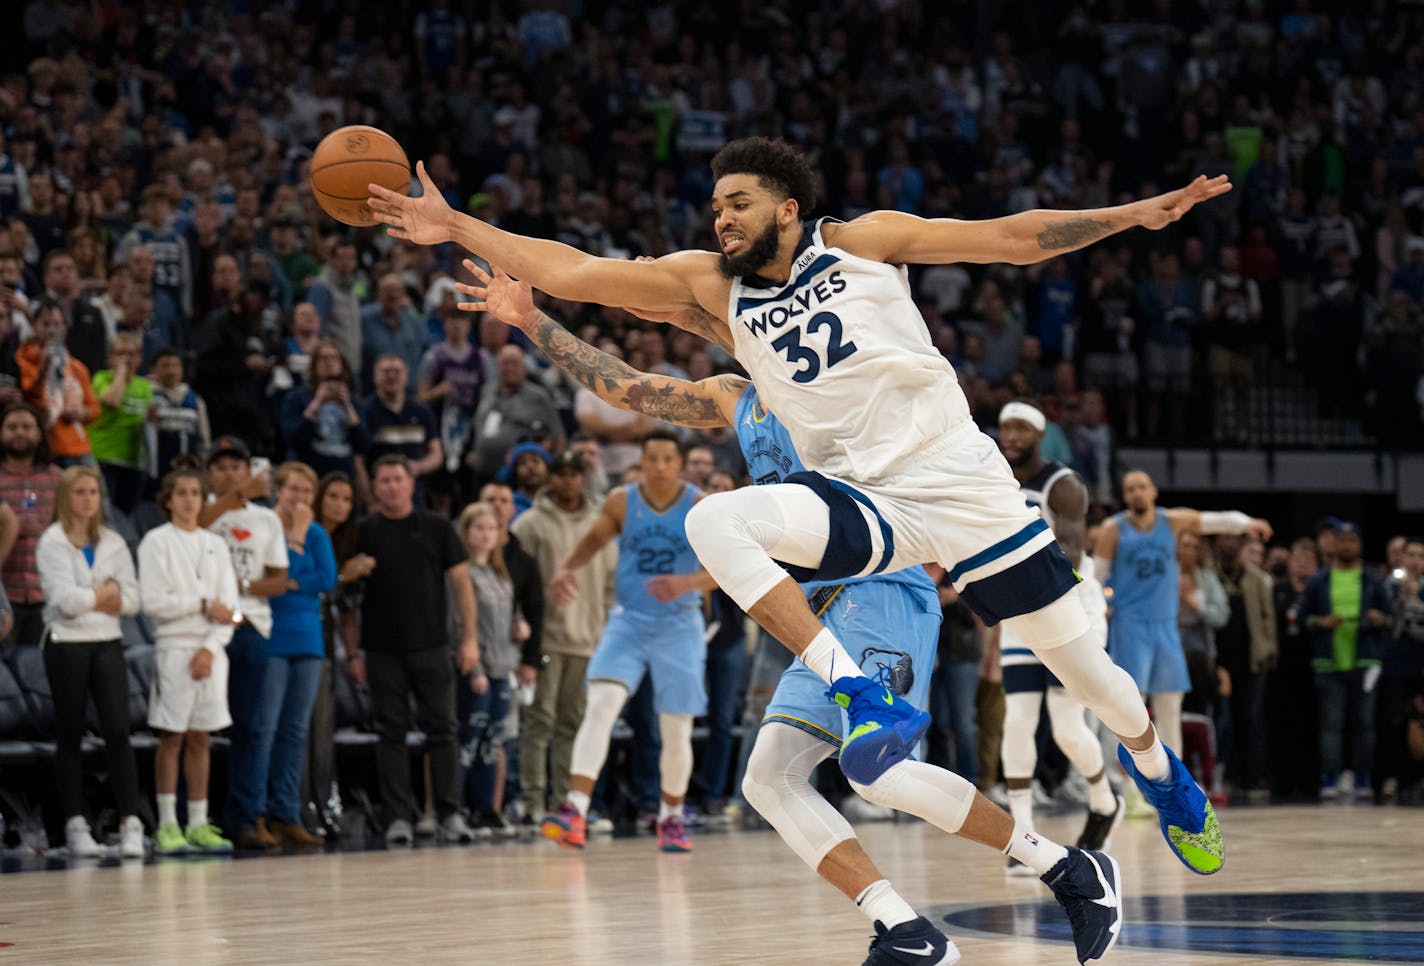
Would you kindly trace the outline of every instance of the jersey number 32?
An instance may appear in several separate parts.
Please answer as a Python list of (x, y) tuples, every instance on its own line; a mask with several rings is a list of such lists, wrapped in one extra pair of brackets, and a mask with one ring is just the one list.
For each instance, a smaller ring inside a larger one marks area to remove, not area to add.
[[(802, 333), (800, 327), (789, 329), (771, 343), (779, 353), (785, 353), (788, 362), (798, 367), (792, 377), (793, 381), (800, 384), (811, 383), (820, 373), (823, 365), (821, 356), (815, 348), (802, 343), (801, 339)], [(842, 341), (842, 323), (838, 316), (829, 312), (819, 312), (811, 318), (806, 327), (807, 334), (814, 334), (823, 328), (829, 329), (824, 367), (833, 367), (857, 351), (855, 343)]]

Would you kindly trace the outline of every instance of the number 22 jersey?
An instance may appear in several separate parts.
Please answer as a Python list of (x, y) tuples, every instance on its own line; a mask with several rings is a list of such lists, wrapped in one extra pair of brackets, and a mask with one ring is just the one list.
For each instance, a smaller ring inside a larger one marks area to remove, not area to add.
[(886, 479), (945, 434), (971, 418), (954, 369), (934, 347), (921, 314), (912, 299), (905, 268), (862, 258), (823, 243), (823, 219), (805, 225), (789, 280), (774, 284), (755, 276), (732, 279), (728, 313), (736, 357), (747, 370), (767, 408), (778, 415), (808, 468), (870, 484)]
[(658, 602), (646, 590), (646, 581), (653, 576), (692, 573), (700, 569), (700, 564), (686, 537), (685, 519), (701, 492), (695, 487), (684, 482), (680, 493), (670, 506), (659, 513), (644, 500), (641, 485), (625, 484), (626, 507), (622, 529), (619, 538), (616, 574), (616, 601), (624, 608), (643, 616), (667, 615), (679, 612), (700, 610), (701, 595), (693, 590), (665, 603)]

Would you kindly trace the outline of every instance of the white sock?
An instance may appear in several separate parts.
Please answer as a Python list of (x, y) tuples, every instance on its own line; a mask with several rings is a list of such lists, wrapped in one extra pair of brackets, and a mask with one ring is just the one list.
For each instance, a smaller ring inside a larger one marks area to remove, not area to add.
[(1028, 866), (1041, 876), (1047, 873), (1059, 862), (1066, 858), (1068, 854), (1065, 848), (1026, 829), (1016, 821), (1013, 836), (1004, 851), (1009, 856)]
[(208, 799), (190, 800), (188, 804), (188, 828), (195, 828), (208, 823)]
[(1163, 748), (1162, 744), (1154, 727), (1153, 736), (1153, 744), (1148, 749), (1140, 751), (1128, 748), (1139, 772), (1147, 779), (1153, 781), (1160, 781), (1169, 777), (1171, 769), (1170, 763)]
[(1009, 789), (1007, 794), (1009, 802), (1010, 812), (1016, 824), (1026, 829), (1034, 828), (1033, 815), (1033, 798), (1032, 787), (1024, 789)]
[(888, 929), (914, 920), (919, 916), (910, 905), (897, 893), (886, 879), (881, 879), (866, 887), (856, 899), (856, 904), (872, 923), (879, 921)]
[(1096, 782), (1089, 782), (1090, 801), (1088, 806), (1092, 812), (1101, 815), (1113, 814), (1117, 806), (1116, 800), (1104, 769)]
[(177, 824), (176, 813), (176, 793), (170, 794), (158, 793), (156, 796), (160, 825)]
[(587, 817), (590, 804), (590, 794), (578, 791), (570, 791), (568, 795), (568, 802), (573, 805), (581, 817)]
[(844, 677), (864, 677), (864, 674), (829, 629), (823, 628), (807, 646), (800, 656), (803, 663), (829, 685)]
[(672, 805), (663, 800), (660, 800), (658, 821), (660, 823), (671, 817), (681, 817), (683, 812), (683, 808), (682, 804)]

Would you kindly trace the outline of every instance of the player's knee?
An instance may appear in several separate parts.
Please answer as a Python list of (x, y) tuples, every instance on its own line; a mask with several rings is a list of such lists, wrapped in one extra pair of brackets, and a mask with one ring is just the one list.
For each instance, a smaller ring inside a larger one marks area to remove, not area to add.
[(905, 762), (900, 762), (885, 771), (872, 783), (865, 785), (848, 780), (850, 787), (863, 799), (873, 804), (893, 807), (891, 800), (895, 797), (892, 793), (892, 789), (896, 783), (895, 772), (903, 766)]
[(765, 818), (776, 805), (778, 800), (776, 785), (779, 775), (768, 773), (768, 762), (762, 759), (766, 756), (758, 756), (754, 750), (748, 761), (747, 767), (741, 783), (741, 791), (748, 804)]
[(701, 557), (708, 549), (716, 547), (730, 533), (730, 526), (736, 515), (727, 512), (729, 508), (723, 505), (722, 494), (713, 494), (700, 501), (688, 511), (684, 524), (687, 538), (694, 551)]

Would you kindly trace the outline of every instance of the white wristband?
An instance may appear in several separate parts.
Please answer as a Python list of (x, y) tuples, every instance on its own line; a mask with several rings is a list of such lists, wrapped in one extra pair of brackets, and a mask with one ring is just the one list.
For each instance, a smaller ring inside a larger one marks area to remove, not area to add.
[(1202, 511), (1200, 515), (1201, 523), (1201, 532), (1205, 535), (1228, 533), (1238, 534), (1246, 533), (1254, 519), (1239, 511)]

